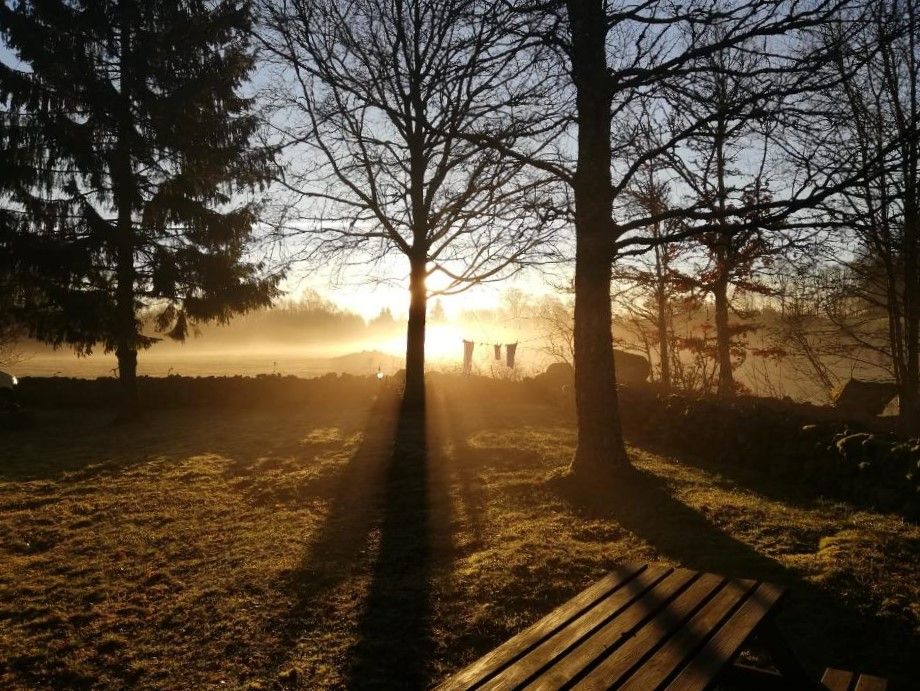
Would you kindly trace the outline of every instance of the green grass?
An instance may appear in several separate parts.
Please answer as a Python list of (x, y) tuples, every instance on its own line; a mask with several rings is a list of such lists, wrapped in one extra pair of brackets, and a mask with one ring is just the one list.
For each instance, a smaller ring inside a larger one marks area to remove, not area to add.
[(305, 688), (420, 685), (436, 682), (535, 620), (622, 561), (658, 561), (788, 584), (793, 592), (779, 623), (811, 668), (829, 664), (888, 675), (906, 688), (920, 655), (920, 528), (901, 519), (821, 501), (752, 473), (722, 473), (633, 448), (643, 481), (585, 501), (558, 479), (574, 451), (573, 425), (552, 406), (524, 400), (484, 400), (472, 391), (440, 385), (430, 393), (425, 441), (418, 436), (419, 419), (400, 425), (391, 395), (349, 407), (330, 400), (321, 410), (152, 413), (141, 428), (112, 427), (100, 413), (41, 413), (33, 430), (0, 435), (0, 688)]

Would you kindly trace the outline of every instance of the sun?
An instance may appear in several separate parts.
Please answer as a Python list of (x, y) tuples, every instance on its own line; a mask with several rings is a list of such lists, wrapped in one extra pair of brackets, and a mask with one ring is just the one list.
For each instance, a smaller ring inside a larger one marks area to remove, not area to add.
[[(462, 356), (462, 342), (464, 337), (462, 329), (455, 324), (429, 323), (426, 328), (425, 347), (426, 359), (430, 361), (440, 361), (454, 359), (459, 362)], [(406, 347), (406, 337), (404, 332), (375, 345), (374, 348), (393, 355), (404, 356)]]
[(429, 326), (426, 333), (425, 353), (428, 358), (439, 360), (450, 358), (460, 359), (462, 352), (463, 333), (461, 328), (454, 324), (444, 324), (436, 323)]

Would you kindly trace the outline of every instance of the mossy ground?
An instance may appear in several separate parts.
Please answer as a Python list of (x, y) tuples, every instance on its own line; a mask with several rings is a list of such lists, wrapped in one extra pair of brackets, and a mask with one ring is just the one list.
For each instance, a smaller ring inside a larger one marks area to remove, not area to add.
[(116, 427), (100, 413), (41, 412), (33, 429), (0, 435), (0, 688), (237, 688), (414, 687), (434, 683), (549, 611), (621, 561), (658, 561), (788, 584), (793, 592), (779, 622), (806, 663), (815, 670), (826, 664), (885, 674), (907, 689), (920, 656), (920, 529), (900, 518), (822, 501), (753, 472), (730, 473), (633, 448), (630, 453), (643, 479), (587, 499), (558, 479), (573, 455), (574, 425), (552, 405), (533, 400), (487, 401), (460, 386), (442, 384), (429, 392), (427, 420), (400, 421), (395, 395), (386, 392), (359, 404), (328, 401), (313, 410), (187, 411), (152, 412), (141, 427)]

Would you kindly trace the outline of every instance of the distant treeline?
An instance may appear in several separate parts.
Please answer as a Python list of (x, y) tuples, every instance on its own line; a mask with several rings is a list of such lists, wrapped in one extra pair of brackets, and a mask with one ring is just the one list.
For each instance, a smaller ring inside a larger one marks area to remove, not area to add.
[[(323, 344), (340, 346), (338, 354), (345, 355), (353, 351), (376, 347), (376, 343), (383, 340), (405, 339), (405, 315), (383, 306), (375, 316), (368, 319), (357, 313), (341, 306), (318, 291), (310, 289), (295, 299), (279, 299), (273, 305), (237, 315), (227, 324), (211, 323), (199, 324), (187, 341), (180, 344), (184, 348), (199, 346), (212, 350), (256, 343), (272, 348), (277, 347)], [(427, 316), (428, 325), (449, 324), (456, 325), (464, 337), (479, 341), (497, 342), (528, 341), (528, 350), (551, 355), (551, 350), (542, 341), (551, 337), (553, 329), (548, 326), (545, 314), (551, 308), (562, 312), (561, 323), (571, 317), (565, 302), (554, 296), (529, 296), (519, 289), (511, 288), (503, 291), (495, 307), (461, 310), (449, 317), (440, 300), (432, 301)], [(144, 333), (153, 336), (158, 335), (154, 327), (155, 309), (143, 314)], [(47, 349), (34, 341), (19, 341), (20, 350)], [(164, 338), (156, 347), (159, 351), (175, 343)], [(457, 358), (462, 356), (462, 343), (457, 336)], [(567, 356), (561, 355), (554, 360), (566, 360)]]
[(386, 307), (375, 319), (366, 322), (359, 314), (343, 309), (314, 291), (310, 291), (297, 300), (280, 301), (271, 307), (252, 311), (238, 316), (227, 325), (207, 324), (200, 327), (199, 334), (211, 341), (218, 340), (229, 345), (234, 343), (267, 342), (282, 344), (299, 344), (362, 339), (371, 336), (378, 336), (399, 331), (401, 326)]
[[(269, 307), (260, 308), (237, 316), (227, 324), (207, 323), (196, 325), (183, 347), (205, 346), (209, 349), (238, 346), (256, 343), (283, 346), (353, 342), (371, 338), (379, 338), (401, 333), (401, 325), (387, 308), (368, 322), (358, 314), (342, 308), (313, 290), (296, 300), (282, 300)], [(154, 323), (156, 312), (151, 310), (141, 315), (144, 333), (154, 337), (158, 336)], [(33, 341), (21, 340), (16, 349), (23, 351), (47, 350), (47, 347)], [(164, 338), (159, 347), (168, 346), (176, 342)]]

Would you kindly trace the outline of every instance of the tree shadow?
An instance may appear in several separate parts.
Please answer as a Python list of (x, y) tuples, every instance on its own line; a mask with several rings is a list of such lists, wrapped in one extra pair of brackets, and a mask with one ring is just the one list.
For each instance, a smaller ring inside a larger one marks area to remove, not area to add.
[(467, 407), (464, 411), (453, 392), (440, 392), (439, 402), (447, 423), (441, 427), (445, 430), (445, 441), (449, 445), (450, 453), (449, 466), (452, 480), (458, 491), (459, 502), (462, 507), (473, 541), (471, 548), (481, 545), (484, 539), (486, 504), (482, 483), (476, 472), (476, 464), (481, 464), (487, 455), (487, 451), (473, 448), (469, 445), (468, 439), (471, 431), (468, 419), (471, 410)]
[(329, 426), (339, 427), (348, 434), (363, 428), (368, 411), (372, 408), (373, 391), (328, 391), (324, 405), (310, 408), (291, 408), (223, 409), (219, 407), (157, 410), (149, 412), (144, 423), (113, 427), (109, 411), (62, 409), (38, 411), (36, 424), (27, 429), (0, 433), (0, 456), (6, 456), (6, 462), (0, 466), (0, 479), (14, 482), (46, 480), (75, 482), (124, 471), (158, 458), (179, 460), (207, 453), (218, 454), (228, 459), (227, 476), (234, 477), (261, 472), (284, 457), (304, 459), (304, 431)]
[(630, 444), (636, 448), (673, 459), (684, 464), (717, 474), (732, 483), (774, 500), (808, 510), (817, 507), (823, 499), (829, 498), (816, 488), (809, 488), (800, 479), (787, 473), (776, 475), (741, 458), (741, 453), (731, 460), (716, 460), (697, 454), (689, 453), (672, 443), (656, 442), (646, 439), (633, 440), (627, 437)]
[(356, 625), (356, 641), (345, 654), (344, 684), (349, 688), (422, 688), (430, 684), (436, 650), (431, 618), (431, 581), (433, 570), (449, 563), (453, 551), (447, 491), (448, 477), (439, 458), (434, 438), (441, 436), (439, 417), (424, 408), (401, 406), (397, 392), (386, 392), (371, 409), (362, 444), (343, 469), (337, 472), (327, 515), (296, 569), (287, 575), (280, 586), (293, 601), (284, 618), (271, 626), (277, 630), (277, 652), (268, 667), (276, 669), (291, 658), (291, 651), (306, 633), (328, 630), (336, 614), (327, 598), (340, 586), (355, 585), (370, 577), (366, 595), (347, 589), (349, 596), (363, 597)]
[(390, 688), (396, 682), (407, 688), (423, 688), (428, 682), (428, 668), (434, 649), (430, 618), (430, 582), (432, 563), (431, 489), (429, 479), (429, 462), (428, 415), (424, 406), (410, 408), (404, 405), (400, 411), (391, 458), (383, 482), (382, 513), (379, 530), (379, 542), (368, 594), (358, 627), (358, 640), (349, 655), (350, 665), (347, 674), (349, 688)]
[(550, 485), (578, 512), (589, 517), (611, 519), (654, 547), (663, 555), (691, 569), (714, 572), (740, 578), (756, 576), (765, 580), (788, 581), (792, 575), (783, 565), (721, 531), (699, 513), (673, 497), (668, 488), (660, 478), (644, 471), (630, 468), (619, 472), (615, 479), (607, 481), (592, 481), (590, 485), (567, 474), (550, 479)]
[(326, 518), (296, 568), (286, 575), (281, 587), (292, 599), (292, 605), (283, 620), (277, 623), (279, 642), (279, 653), (272, 666), (279, 664), (288, 657), (289, 651), (317, 615), (313, 608), (320, 598), (349, 577), (362, 562), (361, 555), (366, 548), (374, 527), (381, 498), (381, 488), (391, 460), (398, 419), (398, 396), (393, 392), (383, 392), (376, 400), (369, 413), (361, 444), (336, 477), (335, 485), (331, 492)]

